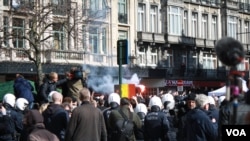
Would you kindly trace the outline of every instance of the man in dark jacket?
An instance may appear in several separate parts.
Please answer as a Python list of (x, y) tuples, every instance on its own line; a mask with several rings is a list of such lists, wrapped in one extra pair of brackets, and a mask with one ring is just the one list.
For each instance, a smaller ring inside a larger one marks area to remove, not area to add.
[(42, 114), (44, 118), (44, 122), (46, 129), (55, 134), (60, 140), (60, 141), (64, 141), (65, 133), (69, 119), (69, 115), (67, 111), (62, 108), (64, 107), (61, 106), (63, 98), (62, 94), (58, 92), (54, 91), (52, 94), (52, 100), (53, 102), (49, 104), (47, 108)]
[[(113, 131), (112, 136), (112, 141), (119, 141), (118, 138), (120, 139), (120, 137), (117, 133), (120, 131), (117, 131), (117, 126), (116, 124), (118, 120), (124, 119), (122, 115), (120, 114), (119, 110), (120, 110), (129, 118), (130, 116), (128, 115), (132, 114), (132, 120), (134, 123), (134, 129), (138, 129), (141, 128), (142, 124), (140, 119), (138, 115), (136, 113), (132, 112), (133, 110), (132, 106), (128, 98), (121, 98), (120, 103), (120, 109), (118, 110), (113, 110), (110, 114), (109, 118), (108, 123), (109, 124), (112, 131)], [(130, 141), (135, 141), (136, 139), (134, 134), (130, 137)]]
[(49, 80), (46, 81), (40, 86), (38, 96), (39, 102), (40, 104), (47, 103), (48, 101), (48, 96), (50, 92), (58, 90), (57, 89), (57, 87), (62, 85), (67, 82), (67, 78), (66, 78), (59, 80), (58, 79), (58, 74), (55, 72), (51, 72), (49, 75)]
[(80, 99), (82, 102), (81, 106), (76, 107), (73, 111), (66, 131), (65, 141), (83, 141), (81, 140), (88, 141), (107, 141), (107, 135), (105, 123), (102, 112), (91, 103), (90, 104), (90, 99), (91, 95), (89, 89), (85, 88), (83, 88), (80, 92)]
[(202, 95), (197, 95), (195, 99), (196, 105), (196, 107), (187, 112), (186, 117), (185, 123), (183, 131), (185, 131), (183, 133), (184, 135), (182, 140), (185, 141), (216, 141), (218, 136), (218, 131), (217, 129), (218, 127), (213, 121), (207, 114), (205, 110), (206, 109), (208, 109), (209, 103), (208, 97), (206, 95), (200, 94)]
[(14, 82), (13, 89), (14, 87), (14, 93), (17, 99), (20, 98), (26, 98), (24, 99), (28, 100), (30, 106), (29, 107), (31, 110), (34, 101), (34, 97), (33, 92), (34, 89), (30, 82), (23, 77), (22, 75), (18, 74), (17, 73), (16, 78)]

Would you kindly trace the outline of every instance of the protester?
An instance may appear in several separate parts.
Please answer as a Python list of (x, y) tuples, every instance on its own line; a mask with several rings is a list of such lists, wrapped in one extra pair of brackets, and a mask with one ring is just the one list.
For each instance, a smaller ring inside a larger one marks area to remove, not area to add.
[(102, 112), (97, 108), (96, 108), (90, 103), (90, 99), (91, 95), (89, 89), (85, 88), (79, 91), (80, 97), (81, 102), (82, 100), (82, 104), (74, 109), (68, 125), (68, 127), (66, 131), (65, 141), (78, 141), (82, 140), (87, 141), (107, 141), (107, 135), (105, 123)]
[(68, 102), (70, 104), (71, 110), (72, 111), (78, 106), (77, 99), (73, 97), (67, 97), (69, 96), (63, 98), (63, 103), (66, 102)]
[(15, 78), (13, 86), (14, 90), (14, 94), (18, 100), (18, 98), (24, 98), (28, 100), (29, 104), (29, 108), (32, 109), (34, 100), (34, 96), (33, 93), (34, 89), (30, 82), (24, 78), (25, 77), (19, 74), (16, 74), (16, 80)]
[(56, 135), (52, 133), (46, 129), (43, 123), (43, 117), (39, 111), (37, 110), (30, 110), (25, 116), (24, 120), (24, 124), (26, 128), (27, 136), (27, 140), (23, 140), (26, 141), (59, 141), (59, 140)]
[(62, 94), (58, 92), (54, 91), (54, 92), (52, 95), (52, 103), (49, 104), (47, 108), (42, 114), (44, 118), (44, 122), (46, 129), (53, 133), (58, 137), (60, 141), (64, 141), (65, 133), (68, 123), (69, 119), (69, 115), (67, 111), (61, 106), (63, 98)]
[(85, 87), (86, 87), (86, 78), (85, 80), (84, 75), (81, 69), (80, 71), (80, 68), (74, 67), (73, 66), (68, 74), (68, 77), (70, 77), (70, 81), (69, 79), (66, 84), (68, 89), (67, 91), (68, 95), (67, 96), (75, 98), (78, 102), (78, 106), (80, 104), (79, 93), (79, 91)]
[(69, 116), (70, 117), (71, 117), (72, 111), (72, 109), (70, 103), (66, 102), (63, 102), (61, 106), (62, 106), (64, 110), (68, 112)]
[(38, 96), (39, 102), (41, 106), (43, 103), (47, 103), (48, 101), (48, 97), (49, 93), (53, 91), (57, 91), (57, 88), (67, 82), (68, 78), (63, 78), (65, 79), (58, 80), (58, 74), (55, 72), (51, 72), (49, 75), (49, 80), (45, 81), (41, 86), (39, 89)]

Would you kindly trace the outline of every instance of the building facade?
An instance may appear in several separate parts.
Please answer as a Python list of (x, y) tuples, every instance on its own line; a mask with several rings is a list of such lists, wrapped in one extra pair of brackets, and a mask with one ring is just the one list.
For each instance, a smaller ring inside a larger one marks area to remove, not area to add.
[[(127, 78), (131, 77), (135, 72), (141, 79), (141, 83), (145, 85), (149, 88), (147, 93), (158, 93), (160, 89), (168, 87), (176, 88), (178, 80), (184, 80), (184, 87), (220, 87), (224, 83), (227, 73), (227, 67), (222, 64), (217, 58), (215, 50), (216, 41), (225, 36), (233, 37), (242, 42), (246, 55), (244, 62), (237, 66), (240, 71), (245, 72), (245, 77), (249, 77), (249, 54), (250, 50), (249, 46), (250, 42), (249, 38), (250, 4), (248, 0), (132, 0), (52, 0), (20, 0), (16, 2), (15, 0), (3, 0), (0, 4), (0, 22), (2, 29), (0, 29), (1, 44), (0, 51), (0, 81), (6, 81), (12, 79), (15, 73), (22, 73), (32, 78), (36, 73), (36, 67), (27, 54), (23, 53), (24, 50), (29, 50), (29, 54), (33, 57), (37, 56), (34, 51), (34, 46), (31, 41), (37, 41), (31, 39), (40, 39), (39, 46), (41, 53), (40, 57), (44, 73), (55, 71), (62, 75), (73, 66), (88, 66), (88, 69), (113, 71), (112, 76), (118, 79), (117, 50), (117, 41), (121, 39), (128, 39), (128, 53), (129, 63), (123, 66), (123, 76)], [(38, 31), (42, 33), (40, 37), (30, 35), (30, 31)], [(39, 28), (31, 23), (40, 20)], [(29, 35), (27, 39), (23, 35)]]

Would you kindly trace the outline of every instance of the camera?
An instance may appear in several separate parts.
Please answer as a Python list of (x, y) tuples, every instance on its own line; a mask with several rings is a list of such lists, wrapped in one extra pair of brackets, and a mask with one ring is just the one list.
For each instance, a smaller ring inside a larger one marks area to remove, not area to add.
[(70, 74), (71, 78), (76, 80), (81, 79), (83, 79), (83, 73), (81, 69), (77, 67), (73, 67), (72, 69), (71, 67)]

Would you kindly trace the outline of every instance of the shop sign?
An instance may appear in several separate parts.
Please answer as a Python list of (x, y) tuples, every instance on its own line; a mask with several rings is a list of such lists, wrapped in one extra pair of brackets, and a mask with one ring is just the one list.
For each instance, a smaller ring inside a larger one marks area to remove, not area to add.
[[(178, 81), (179, 81), (181, 80), (166, 80), (166, 86), (178, 86)], [(189, 87), (193, 86), (193, 81), (183, 80), (182, 81), (182, 86), (189, 86)], [(179, 82), (179, 83), (180, 83), (181, 82)]]

